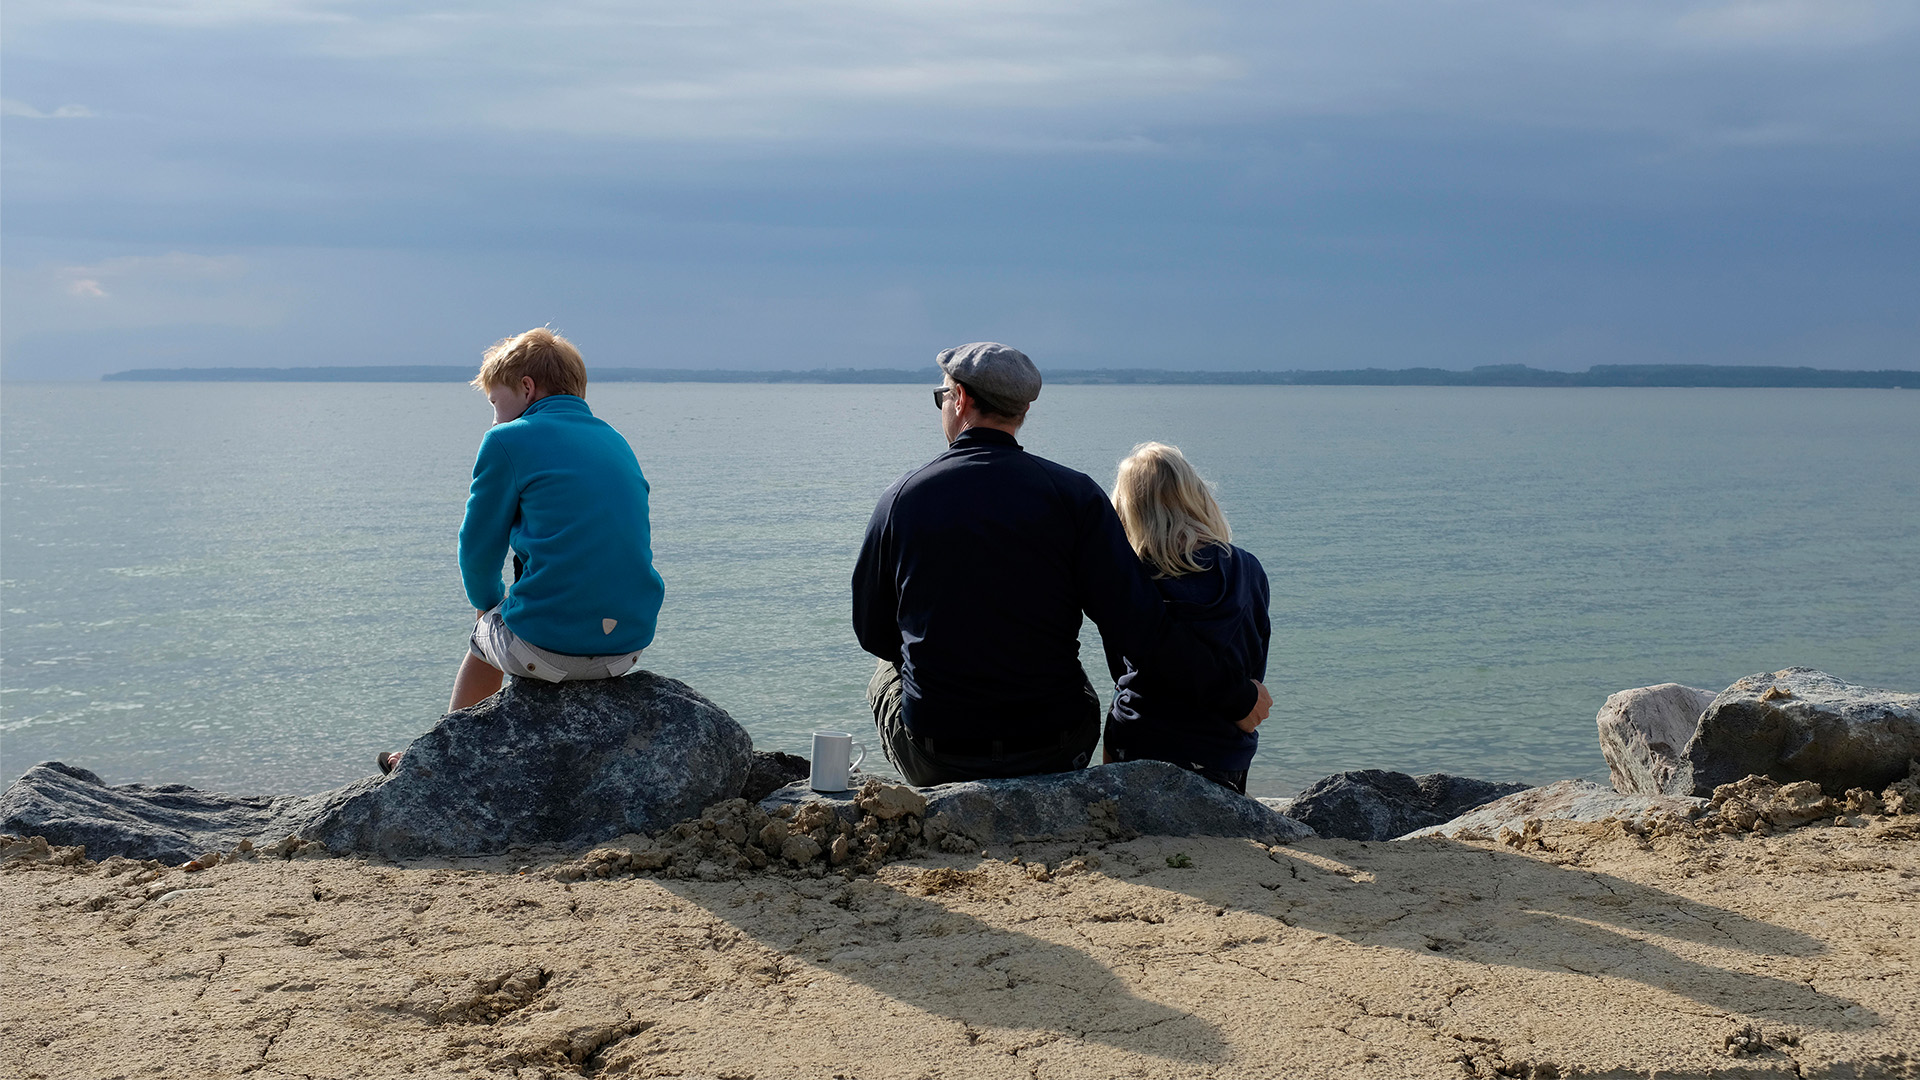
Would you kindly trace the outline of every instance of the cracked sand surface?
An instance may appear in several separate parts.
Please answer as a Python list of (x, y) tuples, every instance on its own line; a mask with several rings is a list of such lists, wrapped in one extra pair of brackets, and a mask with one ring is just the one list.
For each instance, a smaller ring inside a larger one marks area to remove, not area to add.
[[(924, 856), (855, 881), (764, 873), (722, 882), (621, 877), (568, 883), (516, 872), (505, 862), (403, 867), (345, 859), (243, 861), (145, 881), (139, 863), (12, 865), (0, 878), (10, 928), (1, 943), (0, 1075), (30, 1077), (669, 1076), (755, 1078), (1031, 1077), (1920, 1076), (1920, 844), (1903, 828), (1808, 828), (1764, 838), (1632, 837), (1610, 827), (1548, 824), (1543, 848), (1520, 852), (1497, 843), (1313, 841), (1269, 850), (1245, 841), (1153, 838), (1103, 845), (1025, 847), (1025, 866), (977, 856)], [(1076, 854), (1099, 863), (1088, 871), (1061, 864)]]

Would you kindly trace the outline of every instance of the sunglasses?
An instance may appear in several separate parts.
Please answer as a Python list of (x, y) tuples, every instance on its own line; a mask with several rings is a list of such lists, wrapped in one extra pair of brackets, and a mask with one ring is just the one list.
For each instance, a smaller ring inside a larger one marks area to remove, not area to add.
[(955, 388), (947, 386), (943, 386), (933, 390), (933, 398), (937, 409), (944, 409), (944, 403), (946, 396)]

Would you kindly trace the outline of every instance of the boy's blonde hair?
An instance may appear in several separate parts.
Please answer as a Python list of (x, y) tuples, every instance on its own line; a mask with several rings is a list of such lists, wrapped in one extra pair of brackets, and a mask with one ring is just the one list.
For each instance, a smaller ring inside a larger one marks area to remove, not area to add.
[(566, 394), (584, 397), (587, 379), (584, 363), (578, 350), (567, 340), (544, 326), (499, 341), (485, 352), (479, 372), (470, 384), (483, 392), (499, 386), (517, 384), (522, 377), (531, 377), (537, 389), (549, 394)]
[(1156, 576), (1175, 577), (1208, 569), (1194, 559), (1196, 552), (1210, 544), (1229, 545), (1231, 530), (1209, 486), (1176, 447), (1153, 441), (1137, 445), (1129, 456), (1120, 463), (1112, 500), (1129, 540), (1138, 557), (1156, 571)]

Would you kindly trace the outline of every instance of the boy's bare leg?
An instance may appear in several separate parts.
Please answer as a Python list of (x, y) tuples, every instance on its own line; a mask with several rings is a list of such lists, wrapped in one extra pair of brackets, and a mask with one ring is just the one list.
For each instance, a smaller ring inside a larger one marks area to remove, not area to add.
[(457, 711), (482, 701), (500, 690), (505, 676), (502, 671), (469, 652), (465, 657), (456, 677), (448, 711)]

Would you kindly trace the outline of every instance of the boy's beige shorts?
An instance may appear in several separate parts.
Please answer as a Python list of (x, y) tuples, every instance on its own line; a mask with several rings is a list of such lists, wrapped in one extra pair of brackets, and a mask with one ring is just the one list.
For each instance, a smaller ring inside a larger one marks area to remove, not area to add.
[(575, 656), (551, 652), (522, 640), (508, 628), (496, 607), (479, 618), (470, 639), (469, 648), (472, 654), (507, 674), (553, 682), (621, 677), (630, 672), (638, 662), (642, 650), (617, 655), (595, 656)]

